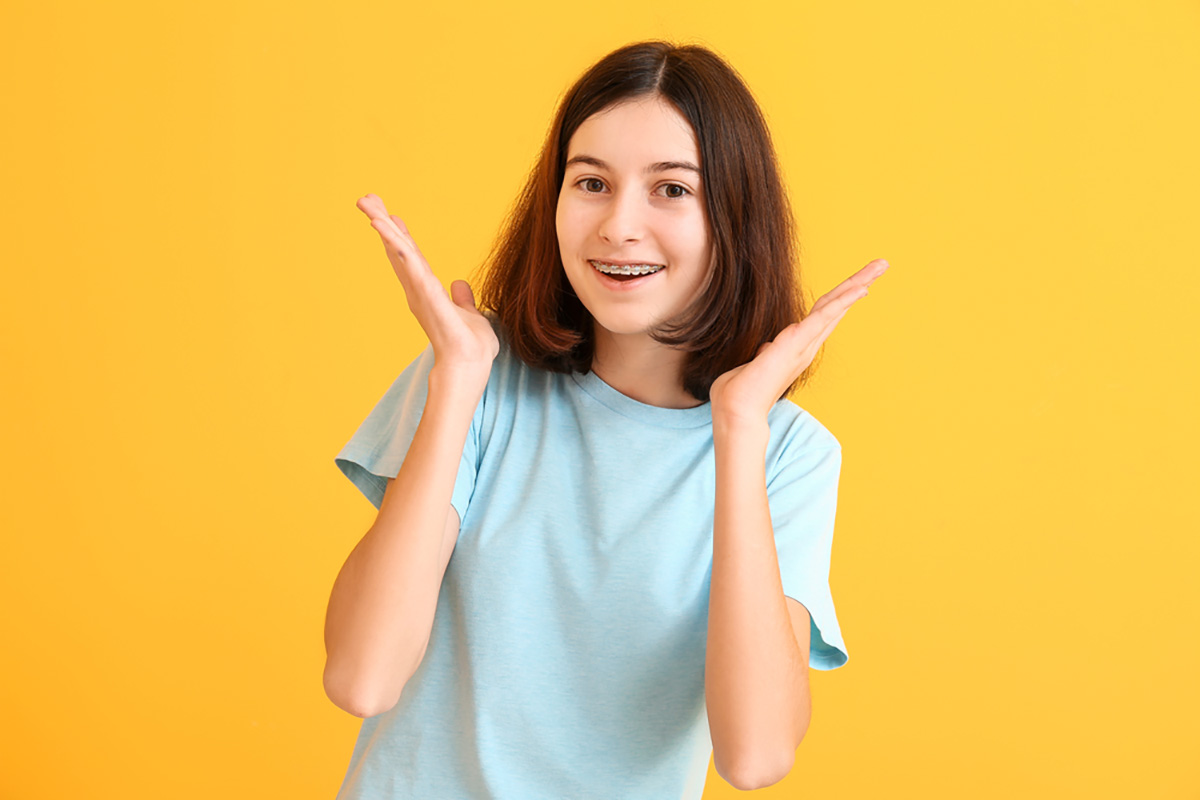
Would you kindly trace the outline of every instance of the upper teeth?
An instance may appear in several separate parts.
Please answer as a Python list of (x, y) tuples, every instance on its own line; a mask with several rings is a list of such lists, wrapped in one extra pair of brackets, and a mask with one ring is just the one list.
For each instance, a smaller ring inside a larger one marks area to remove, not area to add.
[(614, 265), (592, 260), (589, 263), (598, 270), (605, 273), (616, 274), (649, 274), (663, 269), (662, 265), (643, 264), (627, 265)]

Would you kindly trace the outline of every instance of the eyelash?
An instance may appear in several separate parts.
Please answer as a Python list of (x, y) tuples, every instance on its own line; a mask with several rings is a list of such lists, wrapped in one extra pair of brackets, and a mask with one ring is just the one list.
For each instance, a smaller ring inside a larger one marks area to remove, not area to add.
[[(666, 199), (675, 200), (680, 200), (692, 194), (687, 188), (679, 184), (671, 183), (667, 183), (662, 187), (676, 187), (682, 190), (684, 194), (676, 196), (667, 196)], [(603, 183), (602, 179), (592, 178), (583, 178), (576, 182), (576, 187), (594, 181)], [(599, 192), (593, 192), (583, 189), (586, 194), (596, 194)]]

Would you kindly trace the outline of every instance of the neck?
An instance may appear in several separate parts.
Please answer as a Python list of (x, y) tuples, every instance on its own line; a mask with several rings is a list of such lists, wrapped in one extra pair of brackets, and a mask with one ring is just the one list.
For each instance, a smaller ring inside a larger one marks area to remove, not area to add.
[(682, 374), (685, 352), (666, 347), (644, 334), (614, 334), (595, 325), (594, 352), (591, 370), (610, 386), (628, 397), (648, 405), (669, 408), (690, 408), (703, 404), (682, 387)]

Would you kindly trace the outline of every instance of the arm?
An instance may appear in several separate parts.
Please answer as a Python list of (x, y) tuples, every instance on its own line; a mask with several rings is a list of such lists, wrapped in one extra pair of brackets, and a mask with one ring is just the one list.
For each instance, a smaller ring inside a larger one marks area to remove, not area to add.
[(716, 474), (713, 557), (706, 652), (705, 691), (716, 770), (730, 783), (743, 791), (775, 784), (791, 771), (795, 752), (807, 730), (812, 711), (808, 671), (808, 616), (802, 605), (784, 596), (767, 499), (765, 471), (765, 452), (769, 434), (767, 423), (726, 426), (715, 420)]
[(433, 273), (400, 217), (389, 214), (378, 196), (370, 194), (356, 202), (382, 240), (389, 261), (404, 290), (407, 304), (431, 342), (435, 361), (428, 377), (428, 392), (421, 419), (396, 477), (389, 482), (375, 522), (347, 559), (334, 584), (327, 611), (325, 631), (327, 658), (323, 679), (327, 695), (338, 706), (360, 717), (372, 716), (392, 708), (423, 657), (432, 628), (441, 582), (457, 535), (458, 519), (449, 504), (470, 425), (500, 346), (490, 321), (476, 308), (470, 286), (464, 281), (453, 282), (449, 296)]
[(762, 344), (754, 359), (717, 377), (711, 387), (716, 473), (713, 556), (705, 676), (705, 692), (717, 771), (739, 789), (757, 788), (777, 782), (790, 771), (796, 749), (806, 732), (812, 711), (808, 675), (809, 648), (807, 610), (784, 596), (766, 492), (765, 454), (770, 432), (767, 420), (771, 407), (782, 398), (811, 362), (821, 346), (853, 304), (868, 294), (867, 288), (890, 267), (878, 258), (820, 298), (806, 318), (783, 329), (772, 341)]
[(458, 530), (458, 517), (449, 502), (479, 393), (475, 388), (438, 373), (436, 365), (429, 377), (429, 393), (414, 438), (397, 476), (390, 480), (376, 520), (346, 560), (333, 586), (325, 622), (326, 663), (323, 680), (327, 696), (342, 709), (363, 718), (389, 710), (398, 700), (403, 687), (421, 662), (430, 636), (440, 588)]

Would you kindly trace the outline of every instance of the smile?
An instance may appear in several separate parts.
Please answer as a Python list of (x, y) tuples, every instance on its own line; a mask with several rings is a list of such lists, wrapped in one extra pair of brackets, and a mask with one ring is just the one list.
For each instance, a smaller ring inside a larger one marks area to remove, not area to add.
[(600, 272), (611, 275), (648, 275), (664, 269), (664, 265), (644, 264), (616, 265), (593, 260), (588, 261), (594, 268)]

